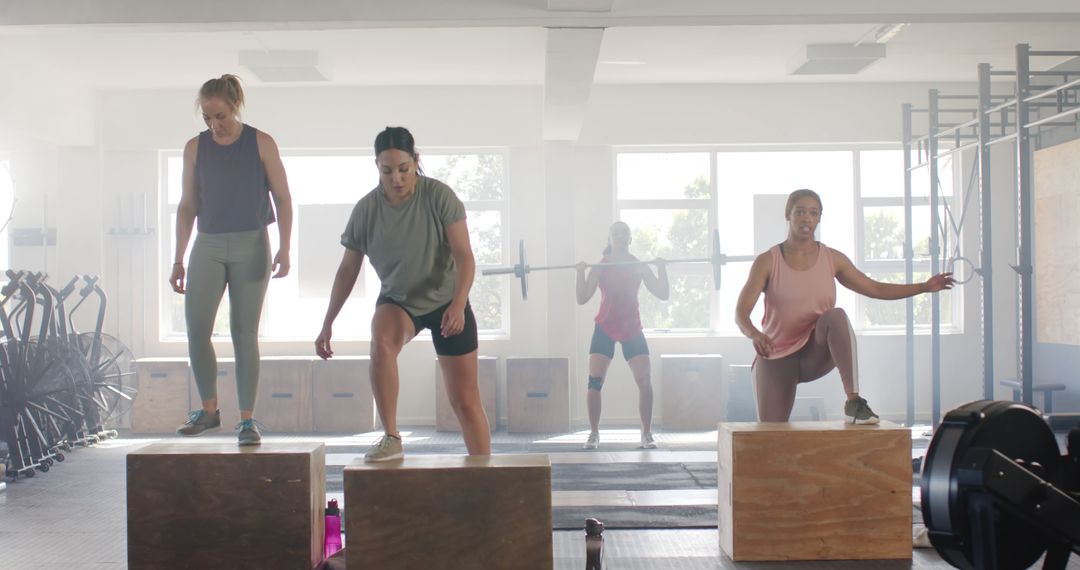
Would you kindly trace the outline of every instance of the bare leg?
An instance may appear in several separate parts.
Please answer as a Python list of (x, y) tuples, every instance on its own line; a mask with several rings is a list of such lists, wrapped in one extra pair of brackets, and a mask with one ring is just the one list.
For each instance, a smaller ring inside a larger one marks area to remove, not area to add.
[(399, 382), (397, 357), (405, 343), (415, 335), (415, 330), (408, 314), (401, 307), (388, 303), (377, 307), (372, 320), (372, 329), (370, 379), (380, 420), (387, 435), (398, 435), (396, 420), (396, 407), (399, 391)]
[(643, 354), (631, 358), (628, 363), (639, 389), (639, 411), (643, 433), (651, 433), (651, 424), (653, 409), (653, 389), (651, 383), (651, 363), (649, 355)]
[(477, 351), (459, 356), (439, 356), (438, 360), (442, 370), (449, 400), (461, 425), (463, 438), (470, 455), (491, 455), (490, 427), (484, 410), (478, 385)]
[[(599, 388), (589, 388), (587, 391), (587, 405), (591, 432), (598, 433), (602, 405), (601, 392)], [(598, 354), (590, 354), (589, 359), (589, 373), (590, 379), (598, 379), (601, 387), (611, 362), (611, 359), (604, 355)]]

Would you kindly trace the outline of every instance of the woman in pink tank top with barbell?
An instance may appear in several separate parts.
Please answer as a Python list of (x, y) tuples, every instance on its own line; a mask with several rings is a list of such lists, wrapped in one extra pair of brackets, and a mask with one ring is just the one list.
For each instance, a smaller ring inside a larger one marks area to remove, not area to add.
[[(757, 354), (753, 370), (759, 420), (784, 422), (789, 420), (799, 383), (814, 381), (837, 367), (847, 396), (845, 415), (852, 423), (875, 424), (880, 420), (859, 393), (856, 338), (845, 310), (835, 307), (836, 281), (854, 292), (876, 299), (893, 300), (950, 289), (954, 283), (951, 272), (935, 275), (921, 284), (892, 284), (875, 281), (856, 268), (846, 255), (815, 240), (814, 233), (820, 221), (823, 208), (820, 197), (813, 190), (801, 189), (789, 195), (785, 210), (789, 231), (787, 239), (756, 258), (737, 303), (736, 321), (743, 334), (752, 340)], [(750, 321), (750, 314), (762, 292), (766, 300), (761, 331)]]

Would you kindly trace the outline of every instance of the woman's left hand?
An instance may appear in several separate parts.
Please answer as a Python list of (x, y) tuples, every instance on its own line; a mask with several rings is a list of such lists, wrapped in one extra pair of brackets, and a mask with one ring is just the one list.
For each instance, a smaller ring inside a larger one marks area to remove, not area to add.
[(451, 303), (444, 312), (441, 321), (441, 333), (443, 337), (448, 337), (456, 335), (462, 332), (465, 324), (464, 309), (464, 304)]
[(951, 272), (947, 272), (932, 276), (924, 284), (925, 293), (931, 293), (943, 290), (951, 289), (955, 283), (955, 279), (953, 277)]
[(290, 255), (288, 251), (283, 251), (279, 250), (273, 260), (272, 270), (274, 271), (272, 278), (281, 278), (287, 276), (290, 270)]

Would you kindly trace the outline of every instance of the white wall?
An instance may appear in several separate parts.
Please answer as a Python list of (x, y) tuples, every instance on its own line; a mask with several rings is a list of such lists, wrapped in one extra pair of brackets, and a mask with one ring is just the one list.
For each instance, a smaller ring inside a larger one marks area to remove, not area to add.
[[(510, 183), (507, 242), (527, 241), (531, 264), (592, 259), (602, 245), (614, 211), (613, 145), (785, 144), (894, 142), (900, 139), (900, 103), (925, 101), (927, 85), (675, 86), (603, 86), (595, 86), (579, 144), (541, 141), (541, 87), (251, 88), (245, 120), (273, 135), (282, 148), (369, 147), (376, 133), (390, 123), (412, 128), (421, 147), (497, 146), (508, 147)], [(113, 301), (107, 328), (130, 345), (138, 356), (184, 356), (185, 344), (158, 342), (156, 298), (169, 259), (158, 259), (160, 231), (144, 237), (106, 233), (120, 223), (116, 201), (142, 195), (151, 207), (157, 208), (159, 149), (178, 149), (202, 127), (193, 108), (193, 91), (106, 92), (98, 94), (97, 139), (92, 147), (46, 148), (12, 155), (20, 193), (14, 226), (37, 227), (43, 223), (60, 228), (57, 248), (15, 248), (13, 266), (45, 270), (61, 278), (75, 272), (102, 274)], [(482, 341), (481, 353), (499, 356), (563, 355), (571, 359), (574, 424), (585, 425), (586, 352), (597, 301), (577, 308), (571, 271), (533, 275), (528, 303), (511, 288), (511, 338)], [(966, 294), (964, 334), (943, 337), (943, 410), (981, 395), (977, 278)], [(859, 345), (863, 391), (881, 414), (902, 419), (904, 408), (903, 336), (865, 336)], [(426, 342), (407, 346), (401, 358), (402, 384), (399, 413), (403, 425), (434, 423), (434, 352)], [(998, 346), (1008, 347), (1016, 324), (1007, 304), (1010, 204), (1003, 181), (995, 203), (997, 279), (999, 285)], [(750, 363), (754, 352), (742, 337), (650, 338), (652, 353), (720, 353), (729, 364)], [(638, 394), (624, 363), (615, 361), (604, 392), (605, 425), (635, 424)], [(917, 414), (929, 417), (929, 337), (917, 337)], [(801, 395), (825, 395), (830, 416), (838, 417), (843, 394), (836, 374), (801, 388)], [(311, 354), (311, 343), (263, 343), (265, 355)], [(367, 342), (338, 342), (337, 354), (366, 354)], [(995, 171), (1008, 180), (1008, 168), (995, 164)], [(654, 358), (654, 382), (659, 380), (659, 358)], [(222, 356), (232, 353), (228, 343), (219, 345)], [(998, 364), (1003, 371), (1008, 360), (1002, 350)], [(977, 259), (977, 246), (966, 251)]]

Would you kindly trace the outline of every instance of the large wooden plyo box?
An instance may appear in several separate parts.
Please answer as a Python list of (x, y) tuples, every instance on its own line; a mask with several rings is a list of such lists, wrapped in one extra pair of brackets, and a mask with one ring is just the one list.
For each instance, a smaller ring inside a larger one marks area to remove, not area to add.
[[(496, 357), (482, 356), (478, 358), (478, 381), (481, 399), (491, 431), (496, 431), (496, 416), (497, 400), (496, 396), (497, 366), (498, 361)], [(457, 417), (450, 403), (446, 388), (441, 366), (436, 362), (436, 431), (461, 432), (461, 427)]]
[(158, 434), (173, 433), (186, 419), (186, 413), (189, 407), (189, 369), (187, 359), (173, 358), (169, 359), (141, 359), (137, 361), (138, 393), (132, 405), (132, 433)]
[(369, 376), (369, 357), (336, 357), (330, 360), (314, 360), (312, 370), (313, 427), (316, 433), (361, 433), (373, 431), (375, 427), (375, 408)]
[(508, 433), (564, 433), (570, 430), (569, 363), (568, 358), (552, 357), (526, 358), (509, 357), (507, 361), (507, 381)]
[(323, 547), (325, 495), (325, 449), (322, 443), (279, 443), (240, 447), (231, 442), (227, 444), (180, 443), (154, 443), (127, 455), (128, 567), (133, 570), (210, 569), (252, 568), (292, 570), (312, 567), (322, 559)]
[(905, 428), (883, 422), (880, 426), (856, 426), (840, 422), (796, 422), (788, 423), (723, 423), (718, 428), (718, 499), (720, 550), (736, 561), (874, 559), (910, 559), (912, 550), (911, 457), (911, 433)]
[(661, 416), (665, 430), (711, 430), (721, 421), (724, 410), (722, 374), (723, 366), (723, 357), (719, 355), (702, 355), (680, 354), (678, 355), (661, 355), (662, 384), (661, 389)]
[(509, 568), (550, 569), (553, 565), (551, 501), (551, 467), (547, 454), (526, 455), (464, 456), (406, 456), (403, 461), (368, 464), (358, 460), (344, 470), (345, 516), (349, 570), (438, 568), (442, 570), (489, 568)]

